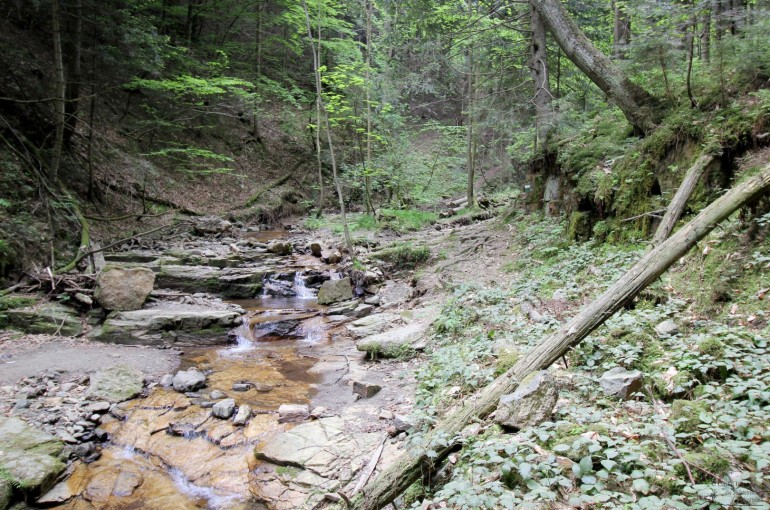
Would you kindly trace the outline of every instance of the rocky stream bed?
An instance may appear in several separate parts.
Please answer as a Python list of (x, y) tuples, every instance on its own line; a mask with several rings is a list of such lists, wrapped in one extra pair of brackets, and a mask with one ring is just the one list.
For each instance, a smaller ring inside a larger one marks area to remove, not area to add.
[[(385, 355), (404, 348), (421, 349), (421, 338), (438, 311), (430, 307), (409, 309), (410, 286), (387, 280), (378, 269), (353, 274), (349, 258), (344, 258), (331, 242), (317, 242), (286, 232), (241, 232), (213, 228), (200, 237), (165, 241), (106, 254), (95, 296), (80, 294), (80, 316), (69, 306), (48, 302), (5, 311), (4, 320), (12, 327), (45, 335), (38, 346), (21, 347), (10, 341), (4, 342), (0, 391), (0, 509), (24, 499), (27, 505), (75, 509), (116, 508), (313, 508), (330, 492), (351, 493), (371, 460), (383, 466), (405, 446), (414, 383), (409, 361), (394, 360), (385, 365), (367, 360), (367, 353)], [(125, 303), (144, 293), (138, 304)]]

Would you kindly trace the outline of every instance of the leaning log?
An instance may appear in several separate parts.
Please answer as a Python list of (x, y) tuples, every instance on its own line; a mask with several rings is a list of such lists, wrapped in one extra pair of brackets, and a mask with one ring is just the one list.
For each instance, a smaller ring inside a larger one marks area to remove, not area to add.
[(715, 159), (715, 155), (711, 154), (702, 154), (688, 170), (682, 182), (668, 206), (665, 214), (654, 235), (651, 246), (653, 247), (660, 245), (669, 236), (684, 210), (686, 204), (695, 189), (698, 182), (711, 162)]
[(469, 423), (486, 417), (495, 410), (501, 397), (514, 391), (525, 377), (535, 371), (546, 369), (632, 299), (656, 279), (726, 218), (770, 188), (770, 163), (757, 174), (749, 178), (712, 203), (671, 237), (646, 254), (611, 287), (558, 331), (547, 338), (525, 356), (513, 367), (469, 399), (459, 408), (437, 423), (436, 427), (427, 435), (424, 447), (409, 449), (363, 488), (362, 493), (352, 503), (352, 508), (359, 510), (373, 510), (381, 508), (392, 501), (425, 473), (430, 471), (460, 443), (460, 433)]

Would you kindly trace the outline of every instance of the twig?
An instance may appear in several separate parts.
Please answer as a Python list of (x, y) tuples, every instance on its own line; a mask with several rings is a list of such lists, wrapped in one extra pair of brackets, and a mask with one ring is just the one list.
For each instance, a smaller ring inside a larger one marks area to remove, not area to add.
[(352, 496), (355, 496), (360, 491), (368, 481), (374, 471), (381, 456), (387, 439), (387, 435), (385, 435), (377, 449), (376, 449), (369, 462), (363, 471), (361, 476), (352, 492)]
[[(690, 464), (685, 460), (681, 453), (676, 447), (667, 434), (661, 427), (661, 435), (669, 447), (685, 467), (689, 480), (692, 485), (696, 484), (690, 468)], [(650, 388), (647, 388), (648, 395), (653, 405), (655, 412), (659, 414), (660, 407), (657, 401), (654, 397)]]
[(180, 211), (173, 209), (157, 214), (152, 214), (152, 215), (140, 213), (128, 214), (121, 216), (110, 218), (97, 217), (86, 215), (82, 215), (86, 218), (93, 221), (108, 222), (116, 221), (120, 221), (133, 218), (137, 218), (137, 220), (145, 218), (153, 218), (163, 216), (171, 213), (175, 213)]
[(668, 208), (662, 208), (664, 209), (660, 209), (653, 211), (647, 212), (631, 217), (619, 220), (621, 221), (619, 222), (626, 222), (634, 220), (643, 217), (647, 216), (651, 216), (660, 218), (659, 213), (665, 212)]

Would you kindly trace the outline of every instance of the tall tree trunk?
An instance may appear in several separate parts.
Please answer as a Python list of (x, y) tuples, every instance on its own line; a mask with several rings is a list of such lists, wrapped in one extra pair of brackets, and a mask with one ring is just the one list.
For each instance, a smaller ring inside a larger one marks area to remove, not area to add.
[(68, 68), (68, 77), (65, 95), (67, 100), (65, 104), (65, 126), (63, 142), (63, 146), (66, 148), (70, 147), (72, 138), (77, 128), (80, 92), (82, 77), (82, 29), (83, 25), (82, 20), (82, 0), (74, 1), (75, 9), (73, 16), (74, 25), (70, 39), (70, 56)]
[(473, 46), (467, 50), (466, 58), (467, 68), (467, 111), (466, 116), (467, 120), (466, 131), (466, 155), (467, 177), (466, 197), (467, 201), (467, 207), (472, 208), (474, 204), (475, 161), (475, 156), (473, 139), (475, 134), (474, 130), (474, 51)]
[(52, 0), (52, 16), (54, 59), (55, 85), (55, 98), (54, 102), (55, 110), (55, 136), (52, 160), (49, 170), (49, 178), (53, 183), (57, 180), (62, 155), (64, 136), (66, 117), (65, 107), (66, 99), (66, 84), (64, 68), (61, 36), (60, 11), (60, 4), (59, 0)]
[[(320, 69), (320, 43), (317, 47), (314, 42), (306, 0), (302, 0), (302, 4), (306, 21), (306, 26), (313, 57), (313, 68), (314, 72), (316, 89), (317, 107), (320, 111), (323, 117), (324, 124), (330, 156), (334, 182), (338, 197), (340, 211), (342, 219), (345, 239), (347, 247), (351, 257), (355, 258), (355, 253), (349, 231), (346, 215), (344, 199), (340, 182), (338, 177), (335, 153), (333, 142), (331, 136), (331, 132), (328, 114), (324, 105), (322, 83)], [(321, 28), (319, 23), (318, 29), (320, 34)]]
[(596, 48), (570, 17), (560, 0), (531, 0), (561, 48), (570, 60), (610, 98), (622, 111), (631, 124), (641, 133), (649, 133), (655, 128), (660, 119), (661, 114), (657, 100), (641, 87), (632, 82), (610, 59)]
[(431, 471), (457, 447), (461, 431), (471, 422), (486, 418), (497, 406), (501, 397), (514, 391), (522, 380), (534, 371), (546, 369), (619, 310), (684, 255), (722, 221), (770, 188), (770, 164), (759, 173), (748, 179), (715, 201), (661, 245), (646, 254), (604, 293), (556, 332), (544, 340), (516, 363), (516, 365), (500, 376), (478, 393), (466, 399), (462, 406), (438, 422), (435, 428), (425, 437), (424, 446), (408, 449), (363, 488), (363, 495), (354, 499), (351, 506), (354, 510), (373, 510), (383, 508), (427, 472)]
[(626, 53), (631, 37), (631, 21), (630, 17), (626, 11), (624, 6), (620, 5), (616, 0), (612, 0), (614, 24), (613, 29), (613, 58), (622, 59), (626, 58)]
[(529, 66), (534, 85), (534, 96), (533, 100), (536, 112), (536, 143), (535, 152), (544, 154), (548, 152), (548, 141), (554, 126), (552, 106), (552, 96), (549, 84), (549, 76), (547, 62), (547, 51), (545, 27), (537, 10), (530, 3), (530, 21), (531, 33)]
[(374, 209), (372, 204), (371, 191), (372, 153), (372, 120), (371, 97), (371, 73), (372, 31), (372, 23), (373, 9), (372, 0), (365, 0), (366, 18), (366, 58), (365, 79), (366, 123), (366, 160), (364, 173), (365, 185), (366, 214), (374, 214)]
[(703, 17), (703, 27), (700, 38), (701, 40), (701, 51), (700, 55), (702, 60), (706, 62), (710, 62), (710, 51), (711, 13), (711, 8), (706, 8)]

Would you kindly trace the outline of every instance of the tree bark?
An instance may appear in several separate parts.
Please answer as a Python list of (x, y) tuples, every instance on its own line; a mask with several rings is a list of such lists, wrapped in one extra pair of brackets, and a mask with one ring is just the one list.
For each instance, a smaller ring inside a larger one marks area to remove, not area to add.
[(559, 330), (544, 340), (511, 368), (478, 393), (465, 401), (461, 407), (440, 421), (424, 440), (427, 447), (407, 450), (364, 488), (363, 495), (352, 501), (352, 508), (358, 510), (373, 510), (381, 508), (393, 500), (427, 471), (431, 470), (458, 445), (461, 431), (471, 421), (485, 418), (496, 408), (501, 397), (514, 391), (527, 375), (547, 368), (594, 330), (656, 279), (726, 218), (770, 188), (770, 163), (756, 175), (738, 185), (707, 207), (690, 222), (662, 244), (646, 254), (622, 277), (598, 298)]
[(668, 238), (678, 220), (681, 216), (687, 202), (694, 191), (696, 186), (706, 169), (715, 157), (713, 154), (702, 154), (688, 170), (680, 186), (669, 204), (665, 214), (655, 233), (651, 246), (653, 248), (659, 245)]
[(70, 57), (68, 65), (66, 89), (65, 96), (67, 100), (65, 104), (65, 126), (63, 142), (63, 147), (69, 148), (79, 120), (78, 115), (80, 94), (80, 90), (82, 79), (82, 53), (83, 39), (82, 0), (76, 0), (74, 3), (75, 11), (73, 17), (74, 28), (72, 30), (71, 41), (68, 45), (69, 49)]
[(641, 87), (633, 82), (605, 55), (596, 48), (570, 17), (560, 0), (530, 0), (540, 14), (557, 42), (568, 58), (618, 106), (637, 131), (645, 134), (651, 132), (660, 120), (660, 111), (658, 101)]
[(627, 50), (631, 37), (631, 22), (630, 17), (623, 6), (619, 5), (617, 1), (613, 0), (612, 4), (614, 21), (613, 34), (613, 56), (617, 59), (625, 59)]
[(56, 88), (54, 106), (55, 106), (55, 135), (53, 153), (51, 164), (49, 170), (49, 177), (52, 183), (57, 180), (62, 155), (66, 117), (65, 107), (66, 99), (66, 84), (64, 70), (62, 44), (61, 36), (60, 9), (60, 4), (59, 0), (52, 0), (52, 16), (54, 59), (55, 85)]
[(533, 100), (536, 112), (536, 145), (535, 150), (536, 154), (548, 152), (548, 140), (553, 128), (552, 96), (549, 85), (549, 76), (547, 62), (547, 52), (545, 26), (538, 12), (533, 5), (530, 5), (530, 21), (531, 33), (529, 66), (534, 85), (535, 92)]

